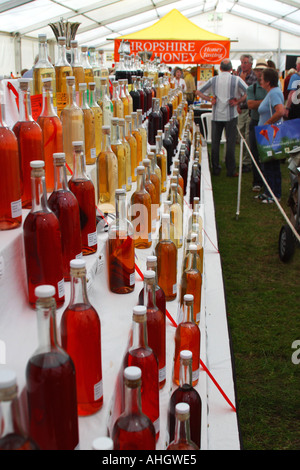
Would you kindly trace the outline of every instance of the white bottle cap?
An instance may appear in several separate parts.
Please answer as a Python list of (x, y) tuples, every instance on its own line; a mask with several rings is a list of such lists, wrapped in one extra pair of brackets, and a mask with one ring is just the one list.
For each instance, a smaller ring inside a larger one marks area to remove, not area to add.
[(92, 449), (95, 450), (113, 450), (113, 441), (111, 438), (103, 436), (96, 439), (92, 442)]
[(42, 160), (34, 160), (30, 162), (30, 167), (33, 168), (44, 168), (45, 164), (46, 163)]
[(147, 279), (151, 279), (155, 278), (155, 272), (152, 270), (146, 270), (144, 273), (144, 278)]
[(170, 219), (170, 214), (164, 213), (163, 213), (161, 217), (163, 218), (161, 219)]
[(181, 402), (176, 404), (175, 409), (176, 414), (180, 414), (180, 415), (189, 413), (190, 411), (190, 407), (188, 403)]
[(4, 389), (12, 387), (17, 384), (17, 378), (16, 374), (13, 370), (7, 369), (0, 370), (0, 389)]
[(147, 261), (152, 262), (158, 261), (157, 260), (157, 256), (151, 255), (147, 257)]
[(130, 366), (124, 369), (124, 378), (130, 380), (137, 380), (141, 378), (141, 369), (138, 367), (134, 366)]
[(72, 145), (75, 146), (83, 146), (83, 141), (72, 141)]
[(70, 261), (70, 267), (73, 268), (77, 269), (80, 268), (84, 268), (86, 265), (86, 261), (84, 259), (80, 258), (76, 259), (74, 259)]
[(184, 301), (186, 301), (190, 302), (194, 300), (194, 296), (191, 294), (185, 294), (184, 297)]
[(181, 351), (180, 352), (180, 358), (187, 360), (192, 359), (192, 352), (188, 350), (183, 350)]
[(147, 307), (142, 305), (138, 305), (133, 308), (133, 314), (136, 315), (145, 315), (147, 312)]
[(197, 245), (193, 244), (190, 244), (189, 246), (189, 250), (192, 251), (197, 251)]
[(35, 296), (38, 298), (46, 298), (53, 297), (55, 294), (55, 287), (51, 285), (40, 285), (42, 286), (37, 286), (35, 289)]
[(61, 159), (65, 158), (65, 153), (61, 152), (62, 153), (53, 153), (53, 159)]

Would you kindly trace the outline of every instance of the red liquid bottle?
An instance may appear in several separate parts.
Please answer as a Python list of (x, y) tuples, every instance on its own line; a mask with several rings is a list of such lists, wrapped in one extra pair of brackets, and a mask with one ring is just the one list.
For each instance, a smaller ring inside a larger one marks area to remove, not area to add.
[(157, 132), (160, 128), (160, 117), (159, 113), (160, 109), (160, 105), (159, 98), (153, 98), (153, 108), (148, 118), (148, 141), (149, 145), (156, 145), (156, 142), (155, 138), (157, 134)]
[(77, 450), (79, 442), (75, 367), (69, 355), (58, 345), (56, 329), (56, 309), (53, 286), (44, 285), (37, 288), (35, 294), (37, 298), (36, 307), (38, 324), (39, 346), (27, 363), (26, 372), (26, 384), (28, 403), (29, 425), (29, 432), (31, 436), (42, 450)]
[(95, 413), (103, 406), (102, 360), (101, 355), (101, 324), (99, 316), (94, 307), (90, 304), (87, 293), (86, 282), (86, 265), (84, 259), (77, 259), (70, 262), (71, 284), (71, 292), (70, 301), (62, 316), (61, 323), (61, 336), (62, 346), (72, 359), (74, 363), (76, 374), (78, 413), (79, 416), (87, 416)]
[(37, 444), (21, 429), (20, 424), (21, 417), (20, 415), (18, 391), (17, 378), (15, 373), (13, 370), (5, 369), (0, 369), (0, 401), (1, 417), (0, 450), (39, 450)]
[(202, 404), (200, 396), (197, 390), (192, 385), (192, 352), (184, 349), (180, 354), (180, 385), (172, 394), (170, 399), (168, 413), (168, 430), (170, 443), (174, 440), (175, 432), (175, 408), (177, 403), (184, 402), (189, 404), (190, 408), (190, 430), (191, 440), (201, 449), (201, 430), (202, 408)]
[(63, 266), (64, 279), (69, 282), (70, 278), (70, 261), (76, 258), (82, 257), (82, 250), (81, 233), (80, 220), (79, 205), (76, 197), (70, 190), (68, 186), (66, 173), (65, 160), (65, 153), (53, 153), (54, 179), (54, 190), (47, 201), (50, 208), (58, 218), (60, 225), (62, 244)]
[[(166, 299), (165, 294), (162, 288), (158, 285), (157, 276), (157, 257), (155, 256), (149, 256), (147, 257), (146, 266), (147, 270), (153, 270), (155, 273), (155, 298), (156, 304), (158, 308), (162, 313), (165, 317), (166, 313)], [(138, 304), (140, 305), (144, 305), (144, 288), (142, 288), (139, 294), (139, 299)]]
[(114, 445), (114, 450), (155, 450), (156, 444), (155, 430), (152, 422), (148, 416), (142, 412), (141, 401), (142, 372), (140, 368), (132, 366), (130, 367), (126, 367), (124, 371), (124, 383), (125, 405), (124, 411), (115, 422), (112, 433), (112, 437)]
[(85, 169), (85, 159), (82, 141), (78, 142), (73, 142), (73, 174), (68, 183), (70, 191), (76, 196), (79, 205), (80, 215), (80, 220), (82, 244), (82, 251), (83, 255), (87, 255), (95, 253), (97, 250), (96, 214), (95, 203), (95, 189), (93, 183), (86, 174)]
[(174, 359), (173, 382), (179, 386), (180, 366), (180, 352), (184, 350), (188, 350), (192, 352), (193, 361), (192, 362), (192, 385), (194, 386), (198, 383), (199, 375), (200, 349), (200, 342), (201, 338), (199, 326), (194, 322), (193, 315), (193, 303), (194, 299), (191, 294), (187, 294), (184, 296), (183, 315), (182, 321), (180, 321), (176, 329), (175, 336), (175, 350)]
[(19, 120), (12, 129), (17, 138), (20, 162), (21, 177), (22, 207), (26, 208), (30, 208), (32, 203), (31, 194), (31, 173), (30, 162), (33, 160), (43, 160), (42, 141), (42, 131), (38, 123), (33, 120), (31, 113), (31, 108), (29, 82), (30, 79), (23, 79), (19, 79)]
[(43, 157), (45, 161), (45, 175), (47, 192), (50, 193), (54, 188), (54, 172), (52, 155), (55, 153), (63, 152), (63, 137), (62, 124), (54, 109), (53, 104), (52, 79), (51, 77), (42, 79), (43, 85), (43, 106), (42, 111), (36, 122), (40, 125), (42, 132), (42, 145)]
[(22, 222), (22, 208), (21, 197), (20, 174), (20, 163), (18, 149), (18, 143), (14, 133), (8, 128), (5, 122), (4, 109), (2, 105), (3, 99), (3, 94), (1, 91), (0, 98), (0, 164), (1, 168), (0, 177), (0, 230), (8, 230), (18, 228)]
[(37, 286), (44, 284), (49, 284), (55, 286), (55, 299), (58, 307), (62, 306), (65, 300), (64, 293), (63, 261), (60, 225), (56, 216), (51, 210), (48, 205), (45, 181), (44, 161), (32, 161), (30, 164), (32, 168), (31, 178), (32, 188), (32, 207), (24, 222), (23, 229), (25, 256), (27, 276), (29, 303), (34, 307), (36, 300), (34, 291)]
[(189, 404), (183, 402), (177, 404), (175, 410), (176, 415), (175, 431), (174, 440), (168, 445), (167, 450), (173, 451), (190, 450), (199, 450), (198, 446), (191, 440), (190, 435), (190, 408)]
[(160, 430), (159, 413), (159, 383), (158, 360), (152, 349), (148, 345), (147, 322), (147, 308), (144, 306), (136, 306), (133, 310), (133, 321), (132, 344), (125, 356), (124, 361), (124, 368), (131, 366), (135, 366), (140, 368), (142, 372), (141, 399), (142, 405), (142, 412), (150, 418), (154, 426), (156, 435), (156, 439), (158, 439)]
[(177, 295), (177, 249), (175, 244), (170, 237), (170, 214), (162, 214), (161, 231), (161, 238), (155, 248), (155, 253), (157, 257), (157, 273), (158, 283), (164, 292), (166, 301), (171, 301), (176, 299)]

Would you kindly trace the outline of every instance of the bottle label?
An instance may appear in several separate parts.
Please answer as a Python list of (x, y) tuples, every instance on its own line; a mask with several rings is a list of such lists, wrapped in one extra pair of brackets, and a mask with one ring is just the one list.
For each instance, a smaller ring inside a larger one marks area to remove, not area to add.
[(199, 379), (199, 368), (194, 371), (192, 371), (192, 380), (194, 383), (194, 381)]
[(161, 382), (166, 379), (166, 366), (160, 369), (159, 370), (159, 382)]
[(94, 159), (96, 158), (96, 148), (91, 148), (90, 152), (91, 154), (91, 158)]
[(22, 203), (20, 198), (19, 200), (11, 202), (11, 214), (12, 218), (16, 218), (21, 216), (22, 214)]
[(99, 400), (103, 395), (103, 382), (102, 380), (100, 381), (94, 385), (94, 400)]
[(134, 272), (130, 274), (130, 286), (136, 285), (135, 284), (135, 272)]
[(177, 283), (175, 284), (173, 284), (173, 294), (177, 293)]
[(88, 234), (88, 246), (93, 246), (97, 244), (97, 233), (95, 230), (95, 232)]
[(59, 298), (63, 297), (65, 293), (64, 284), (64, 279), (60, 280), (62, 281), (59, 281), (57, 285), (58, 289), (58, 294)]

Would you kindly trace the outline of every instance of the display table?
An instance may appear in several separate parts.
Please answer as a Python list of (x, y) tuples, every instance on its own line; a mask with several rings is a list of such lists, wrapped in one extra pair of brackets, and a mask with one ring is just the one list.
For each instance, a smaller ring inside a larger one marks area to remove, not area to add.
[[(240, 449), (240, 444), (237, 415), (230, 403), (235, 404), (235, 394), (230, 344), (228, 330), (221, 265), (216, 230), (213, 197), (206, 147), (202, 147), (201, 215), (203, 219), (204, 263), (200, 327), (201, 333), (201, 359), (231, 403), (227, 401), (204, 368), (200, 367), (199, 381), (196, 387), (202, 399), (202, 431), (201, 446), (202, 450)], [(95, 438), (106, 435), (109, 416), (117, 378), (127, 346), (132, 322), (132, 310), (137, 303), (138, 295), (143, 285), (140, 275), (136, 271), (136, 283), (134, 292), (124, 295), (112, 294), (108, 288), (107, 259), (107, 232), (98, 232), (98, 250), (96, 254), (85, 257), (87, 263), (88, 293), (90, 301), (100, 316), (102, 331), (102, 358), (104, 403), (102, 409), (96, 414), (89, 417), (79, 418), (80, 449), (85, 450), (91, 449), (92, 443)], [(21, 396), (25, 383), (25, 370), (27, 362), (37, 346), (37, 324), (35, 311), (27, 305), (27, 291), (22, 228), (11, 231), (0, 232), (0, 353), (0, 367), (8, 367), (16, 370)], [(167, 309), (174, 322), (168, 318), (166, 323), (167, 351), (167, 377), (166, 384), (160, 392), (160, 436), (156, 446), (159, 451), (165, 449), (167, 411), (170, 394), (173, 390), (172, 377), (175, 325), (177, 319), (178, 299), (167, 303)], [(136, 250), (136, 264), (142, 273), (145, 269), (147, 256), (153, 253), (154, 242), (149, 250)], [(68, 304), (70, 292), (70, 283), (65, 283), (65, 305), (57, 311), (57, 324), (59, 328), (62, 313)], [(181, 273), (182, 247), (178, 254), (178, 287), (180, 282)], [(185, 200), (185, 231), (191, 209)], [(89, 171), (91, 175), (96, 174), (92, 167)], [(23, 211), (24, 222), (27, 211)]]

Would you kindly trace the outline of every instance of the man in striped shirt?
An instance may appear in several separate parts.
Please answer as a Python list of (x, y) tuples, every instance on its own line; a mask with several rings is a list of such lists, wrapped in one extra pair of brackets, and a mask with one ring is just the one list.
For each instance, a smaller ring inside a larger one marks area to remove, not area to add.
[(236, 176), (235, 147), (236, 143), (238, 115), (237, 106), (246, 99), (247, 84), (239, 77), (232, 74), (232, 65), (230, 59), (224, 59), (220, 65), (220, 74), (212, 77), (196, 92), (200, 97), (212, 103), (212, 145), (211, 150), (212, 172), (216, 175), (220, 174), (221, 168), (219, 160), (219, 155), (220, 141), (223, 130), (225, 127), (226, 139), (226, 153), (225, 160), (227, 175), (228, 177)]

